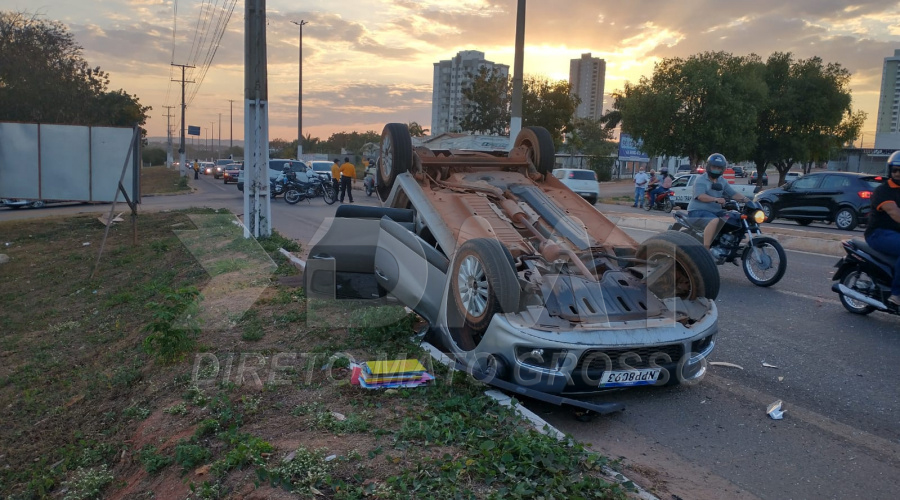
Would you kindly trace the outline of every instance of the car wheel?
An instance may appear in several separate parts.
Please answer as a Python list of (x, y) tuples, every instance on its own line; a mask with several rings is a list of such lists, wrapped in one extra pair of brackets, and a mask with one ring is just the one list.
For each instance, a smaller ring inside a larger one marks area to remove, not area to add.
[(857, 217), (854, 210), (850, 208), (842, 208), (834, 215), (834, 223), (838, 229), (850, 231), (854, 229), (858, 224)]
[[(841, 279), (841, 284), (848, 288), (857, 292), (865, 296), (870, 296), (872, 291), (876, 286), (872, 278), (862, 270), (857, 269), (850, 272)], [(838, 294), (842, 304), (849, 312), (861, 315), (866, 315), (874, 311), (875, 307), (854, 299), (843, 294)]]
[(718, 295), (720, 287), (720, 279), (716, 264), (709, 252), (702, 244), (687, 234), (675, 231), (668, 231), (658, 234), (644, 241), (638, 249), (636, 259), (646, 260), (648, 269), (646, 279), (649, 289), (661, 299), (676, 297), (686, 300), (691, 300), (702, 297), (714, 300)]
[(499, 241), (488, 238), (476, 238), (465, 242), (459, 248), (454, 258), (449, 277), (450, 283), (450, 291), (447, 307), (450, 333), (458, 348), (469, 351), (477, 347), (495, 314), (516, 311), (519, 303), (520, 290), (514, 269), (510, 264), (506, 249)]
[(397, 176), (409, 170), (412, 166), (412, 146), (408, 126), (402, 123), (387, 123), (383, 130), (381, 142), (379, 163), (376, 168), (377, 182), (377, 191), (381, 201), (385, 201), (390, 193)]
[(768, 202), (760, 202), (762, 210), (766, 217), (765, 222), (771, 222), (774, 218), (774, 210), (772, 205)]
[(535, 167), (538, 172), (542, 174), (548, 174), (552, 171), (555, 161), (555, 151), (551, 134), (545, 128), (536, 126), (529, 126), (522, 129), (518, 134), (514, 143), (515, 148), (522, 146), (526, 149), (526, 157)]

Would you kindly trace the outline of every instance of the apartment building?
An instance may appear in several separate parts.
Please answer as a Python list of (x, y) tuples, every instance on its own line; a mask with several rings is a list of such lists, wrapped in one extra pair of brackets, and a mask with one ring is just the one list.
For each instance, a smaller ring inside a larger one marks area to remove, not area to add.
[(591, 57), (591, 53), (581, 54), (581, 59), (574, 59), (570, 60), (569, 82), (571, 87), (571, 93), (577, 95), (581, 98), (581, 102), (576, 109), (575, 118), (599, 119), (603, 112), (606, 60), (595, 57)]
[(894, 56), (885, 58), (884, 63), (880, 96), (876, 125), (876, 135), (874, 148), (879, 149), (900, 149), (900, 122), (898, 122), (898, 114), (900, 114), (900, 49), (894, 51)]
[(466, 105), (462, 92), (470, 83), (481, 67), (486, 67), (490, 70), (497, 69), (504, 78), (509, 78), (509, 66), (485, 60), (485, 53), (478, 51), (470, 50), (460, 52), (451, 59), (434, 63), (431, 134), (436, 135), (447, 132), (460, 132), (459, 124), (465, 115)]

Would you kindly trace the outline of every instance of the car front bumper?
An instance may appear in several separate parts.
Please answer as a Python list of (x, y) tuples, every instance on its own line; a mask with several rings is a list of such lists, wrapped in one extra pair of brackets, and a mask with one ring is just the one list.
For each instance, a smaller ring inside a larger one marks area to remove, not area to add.
[[(466, 364), (486, 373), (499, 366), (498, 376), (518, 385), (550, 394), (566, 394), (570, 395), (594, 393), (619, 387), (600, 387), (600, 379), (605, 371), (640, 370), (654, 368), (662, 368), (656, 383), (647, 385), (689, 384), (699, 381), (706, 372), (706, 357), (713, 351), (718, 328), (716, 303), (710, 301), (708, 313), (697, 322), (688, 327), (672, 320), (652, 320), (623, 322), (618, 324), (599, 325), (595, 328), (580, 326), (570, 331), (558, 331), (533, 328), (519, 322), (519, 316), (496, 315), (475, 351), (456, 354)], [(521, 353), (537, 349), (545, 352), (544, 363), (539, 363)]]

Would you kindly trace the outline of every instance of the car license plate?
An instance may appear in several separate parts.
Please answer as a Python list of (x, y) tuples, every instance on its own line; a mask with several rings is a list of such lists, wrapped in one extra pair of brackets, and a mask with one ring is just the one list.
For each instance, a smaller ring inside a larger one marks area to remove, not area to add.
[(661, 368), (652, 368), (650, 369), (643, 369), (616, 371), (608, 371), (604, 372), (600, 379), (599, 387), (623, 387), (630, 386), (651, 385), (655, 384), (661, 371)]

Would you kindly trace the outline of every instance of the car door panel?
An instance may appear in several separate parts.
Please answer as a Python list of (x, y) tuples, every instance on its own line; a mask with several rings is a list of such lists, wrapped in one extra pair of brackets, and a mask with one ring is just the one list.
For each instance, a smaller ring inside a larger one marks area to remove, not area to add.
[(379, 285), (405, 305), (430, 322), (437, 320), (446, 281), (446, 275), (449, 264), (448, 259), (403, 225), (385, 217), (380, 220), (380, 232), (374, 260), (374, 272)]

